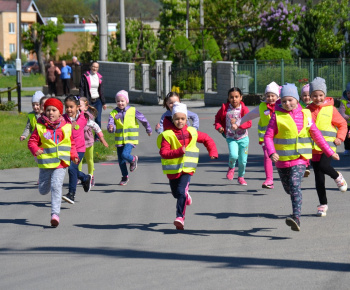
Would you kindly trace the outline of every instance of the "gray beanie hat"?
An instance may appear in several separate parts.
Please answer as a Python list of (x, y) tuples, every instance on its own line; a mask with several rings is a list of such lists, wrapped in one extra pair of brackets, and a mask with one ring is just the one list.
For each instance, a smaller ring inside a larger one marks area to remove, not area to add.
[(312, 92), (318, 90), (322, 91), (326, 96), (327, 94), (327, 88), (326, 84), (325, 79), (324, 79), (320, 77), (316, 77), (310, 84), (310, 96)]
[(295, 84), (286, 83), (286, 84), (282, 86), (281, 92), (280, 96), (281, 98), (289, 96), (295, 98), (298, 102), (299, 100), (299, 96), (297, 86), (296, 88)]

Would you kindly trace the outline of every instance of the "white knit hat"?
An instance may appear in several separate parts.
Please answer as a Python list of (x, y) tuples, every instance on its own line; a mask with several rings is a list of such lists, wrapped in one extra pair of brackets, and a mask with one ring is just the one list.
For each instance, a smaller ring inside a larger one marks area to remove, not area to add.
[(278, 84), (275, 82), (271, 82), (271, 83), (267, 85), (265, 90), (265, 94), (268, 93), (273, 93), (278, 96), (279, 96), (280, 92), (280, 88)]
[(118, 97), (123, 97), (128, 105), (129, 101), (129, 99), (128, 92), (124, 90), (122, 90), (118, 92), (117, 93), (115, 97), (116, 103), (117, 101), (117, 97), (120, 96)]
[(37, 91), (33, 94), (32, 99), (32, 103), (39, 103), (41, 98), (45, 96), (42, 91)]
[(177, 113), (184, 113), (187, 117), (187, 105), (182, 103), (176, 102), (173, 104), (172, 113), (172, 117)]

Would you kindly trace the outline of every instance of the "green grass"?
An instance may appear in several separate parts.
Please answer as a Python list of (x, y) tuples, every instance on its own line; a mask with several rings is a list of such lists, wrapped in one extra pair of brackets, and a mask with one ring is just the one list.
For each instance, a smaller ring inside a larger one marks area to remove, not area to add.
[[(15, 112), (0, 112), (1, 135), (0, 142), (0, 170), (6, 169), (17, 168), (37, 167), (33, 156), (27, 147), (27, 142), (29, 137), (24, 141), (20, 142), (19, 139), (26, 125), (28, 115), (23, 113), (19, 114)], [(110, 134), (104, 130), (103, 132), (106, 140), (110, 146), (109, 148), (105, 148), (101, 142), (95, 143), (94, 154), (94, 161), (97, 162), (112, 159), (116, 160), (114, 142), (114, 134)]]
[[(45, 78), (43, 75), (39, 74), (33, 75), (35, 74), (31, 74), (28, 76), (22, 76), (22, 87), (40, 87), (44, 85), (45, 85)], [(16, 76), (5, 76), (1, 74), (0, 77), (0, 88), (5, 88), (12, 87), (16, 86)]]

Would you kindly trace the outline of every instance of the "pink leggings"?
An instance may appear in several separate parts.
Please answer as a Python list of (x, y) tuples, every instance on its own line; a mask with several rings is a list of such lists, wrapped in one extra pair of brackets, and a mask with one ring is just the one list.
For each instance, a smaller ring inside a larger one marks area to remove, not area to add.
[(264, 154), (264, 167), (266, 175), (266, 179), (269, 180), (273, 181), (273, 168), (272, 161), (269, 157), (267, 152), (266, 147), (264, 144), (262, 147)]

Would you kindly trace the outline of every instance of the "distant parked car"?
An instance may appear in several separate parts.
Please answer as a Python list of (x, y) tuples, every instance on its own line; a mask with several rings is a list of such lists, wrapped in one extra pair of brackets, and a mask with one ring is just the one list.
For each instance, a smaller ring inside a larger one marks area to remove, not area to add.
[(16, 70), (15, 65), (11, 64), (5, 64), (3, 68), (2, 67), (2, 71), (3, 75), (9, 76), (12, 75), (16, 75)]
[(30, 61), (26, 63), (22, 66), (22, 72), (24, 73), (28, 73), (28, 74), (32, 73), (37, 74), (35, 73), (39, 73), (39, 66), (37, 61)]

